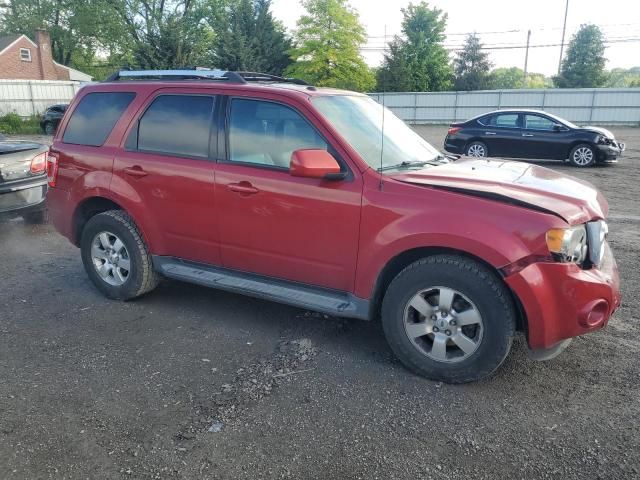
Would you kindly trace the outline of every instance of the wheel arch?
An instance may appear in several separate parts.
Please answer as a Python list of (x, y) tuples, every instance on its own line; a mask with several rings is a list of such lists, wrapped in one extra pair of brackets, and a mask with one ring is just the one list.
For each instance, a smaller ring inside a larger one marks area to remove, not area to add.
[(85, 199), (77, 205), (73, 215), (73, 234), (73, 244), (79, 247), (83, 229), (87, 222), (94, 216), (100, 213), (111, 210), (125, 210), (122, 206), (112, 200), (105, 197), (97, 196), (92, 196)]
[(378, 275), (374, 287), (374, 292), (371, 299), (370, 314), (370, 318), (377, 319), (380, 313), (383, 298), (392, 280), (405, 268), (419, 259), (440, 254), (456, 255), (473, 260), (484, 266), (494, 274), (495, 278), (502, 282), (511, 296), (516, 312), (516, 330), (527, 333), (527, 321), (525, 312), (520, 301), (506, 282), (500, 271), (490, 263), (478, 256), (468, 252), (450, 247), (431, 246), (429, 247), (419, 247), (406, 250), (398, 254), (387, 262)]

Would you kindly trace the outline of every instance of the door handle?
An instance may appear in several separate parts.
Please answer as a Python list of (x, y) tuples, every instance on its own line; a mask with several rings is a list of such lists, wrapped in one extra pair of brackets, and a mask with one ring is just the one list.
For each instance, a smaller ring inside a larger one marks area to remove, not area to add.
[(242, 194), (247, 195), (258, 194), (259, 190), (251, 185), (252, 184), (248, 182), (244, 181), (239, 183), (232, 183), (227, 185), (228, 189), (231, 191)]
[(531, 134), (523, 133), (522, 136), (525, 137), (532, 137), (535, 135)]
[(148, 173), (141, 168), (142, 167), (136, 165), (131, 167), (124, 168), (124, 173), (132, 177), (136, 178), (140, 178), (144, 177), (148, 175)]
[(485, 135), (496, 135), (496, 133), (494, 132), (485, 132)]

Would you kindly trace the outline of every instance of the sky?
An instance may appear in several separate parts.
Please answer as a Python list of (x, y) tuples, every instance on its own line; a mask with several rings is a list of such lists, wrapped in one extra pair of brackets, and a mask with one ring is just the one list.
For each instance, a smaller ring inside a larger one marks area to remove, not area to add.
[[(466, 33), (477, 32), (485, 46), (493, 48), (488, 51), (495, 67), (516, 67), (524, 68), (525, 48), (513, 48), (526, 46), (527, 30), (531, 30), (528, 71), (552, 75), (557, 74), (566, 0), (429, 0), (429, 5), (440, 9), (448, 13), (447, 39), (445, 44), (453, 53), (462, 46)], [(582, 23), (593, 23), (600, 26), (608, 42), (605, 54), (608, 60), (607, 68), (628, 68), (640, 65), (640, 0), (569, 0), (566, 44)], [(401, 9), (409, 4), (410, 0), (350, 0), (350, 5), (359, 12), (360, 19), (367, 31), (368, 41), (362, 52), (367, 62), (372, 66), (380, 65), (383, 56), (385, 26), (388, 39), (401, 32), (402, 13)], [(273, 13), (291, 31), (295, 29), (297, 20), (304, 10), (299, 0), (272, 0)], [(549, 47), (534, 47), (537, 45), (558, 45)]]

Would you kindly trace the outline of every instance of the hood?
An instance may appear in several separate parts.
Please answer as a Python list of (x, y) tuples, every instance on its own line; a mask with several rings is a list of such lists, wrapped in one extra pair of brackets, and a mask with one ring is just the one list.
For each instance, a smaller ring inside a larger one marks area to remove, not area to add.
[(610, 139), (614, 139), (614, 137), (613, 133), (609, 130), (600, 127), (592, 126), (585, 126), (580, 129), (583, 130), (593, 132), (604, 136)]
[(562, 218), (570, 224), (579, 224), (595, 219), (605, 219), (608, 212), (608, 203), (599, 191), (590, 183), (562, 174), (550, 169), (526, 163), (500, 160), (464, 159), (452, 163), (417, 171), (401, 172), (390, 176), (395, 179), (402, 182), (445, 189), (519, 205), (552, 213)]

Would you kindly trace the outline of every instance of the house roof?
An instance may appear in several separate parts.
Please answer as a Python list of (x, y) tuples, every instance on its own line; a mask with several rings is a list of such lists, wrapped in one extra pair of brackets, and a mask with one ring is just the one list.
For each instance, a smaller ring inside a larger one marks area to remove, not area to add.
[(33, 42), (30, 38), (23, 34), (12, 34), (10, 35), (0, 36), (0, 55), (9, 47), (23, 37), (28, 41), (35, 47), (37, 48), (37, 44)]
[(0, 36), (0, 52), (1, 52), (13, 43), (23, 35), (17, 34), (13, 34), (11, 35)]

